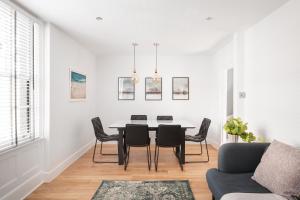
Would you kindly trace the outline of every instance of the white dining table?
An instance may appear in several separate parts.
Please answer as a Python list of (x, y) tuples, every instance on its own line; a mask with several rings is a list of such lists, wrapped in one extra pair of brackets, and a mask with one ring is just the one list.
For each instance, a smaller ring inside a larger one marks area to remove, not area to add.
[(186, 120), (120, 120), (113, 123), (108, 128), (117, 129), (119, 133), (118, 150), (118, 161), (119, 165), (123, 165), (124, 163), (124, 155), (126, 147), (124, 141), (124, 131), (126, 127), (126, 124), (143, 124), (148, 125), (150, 131), (151, 130), (157, 130), (159, 125), (161, 124), (176, 125), (181, 125), (182, 133), (182, 139), (180, 147), (176, 148), (176, 155), (180, 155), (183, 165), (185, 162), (185, 133), (187, 129), (194, 129), (195, 127), (193, 124)]

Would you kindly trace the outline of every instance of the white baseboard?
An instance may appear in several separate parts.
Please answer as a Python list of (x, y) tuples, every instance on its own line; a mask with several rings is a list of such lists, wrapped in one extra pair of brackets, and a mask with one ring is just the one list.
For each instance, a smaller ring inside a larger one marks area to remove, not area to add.
[(57, 166), (54, 168), (46, 172), (43, 172), (44, 178), (44, 182), (49, 183), (47, 182), (51, 182), (54, 179), (68, 167), (77, 160), (91, 148), (94, 144), (94, 140), (91, 141), (82, 147), (77, 151), (71, 155)]
[(38, 173), (34, 175), (12, 190), (8, 193), (2, 197), (0, 199), (3, 200), (15, 200), (24, 199), (30, 194), (43, 183), (43, 177), (41, 172), (38, 172)]

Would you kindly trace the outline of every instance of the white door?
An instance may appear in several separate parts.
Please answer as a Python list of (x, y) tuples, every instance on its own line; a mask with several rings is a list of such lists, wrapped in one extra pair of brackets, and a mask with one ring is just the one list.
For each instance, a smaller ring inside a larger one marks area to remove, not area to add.
[(222, 104), (223, 110), (222, 115), (222, 134), (221, 143), (226, 143), (232, 141), (233, 138), (229, 138), (225, 131), (223, 130), (223, 126), (226, 122), (228, 118), (232, 117), (234, 113), (234, 70), (233, 68), (228, 68), (224, 74), (225, 78), (224, 81), (224, 85), (222, 94), (224, 95), (222, 99), (223, 99)]

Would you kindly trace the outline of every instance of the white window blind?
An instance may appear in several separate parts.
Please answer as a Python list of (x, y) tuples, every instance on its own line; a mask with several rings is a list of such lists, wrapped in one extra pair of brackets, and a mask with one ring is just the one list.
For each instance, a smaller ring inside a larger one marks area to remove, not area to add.
[(1, 1), (0, 2), (0, 93), (1, 97), (0, 102), (0, 150), (10, 148), (22, 143), (32, 140), (36, 137), (36, 119), (37, 121), (36, 102), (38, 99), (38, 90), (36, 89), (35, 80), (37, 76), (39, 65), (39, 26), (29, 17), (17, 11), (9, 5)]
[(14, 10), (10, 7), (0, 1), (0, 96), (1, 94), (0, 103), (0, 149), (5, 148), (12, 145), (15, 145), (16, 141), (15, 138), (14, 107), (14, 88), (13, 84), (14, 68)]

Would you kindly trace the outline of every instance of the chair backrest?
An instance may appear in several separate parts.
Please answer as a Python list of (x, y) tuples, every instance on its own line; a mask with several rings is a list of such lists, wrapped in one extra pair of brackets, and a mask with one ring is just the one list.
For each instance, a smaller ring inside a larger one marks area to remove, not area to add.
[(136, 124), (126, 124), (125, 135), (125, 142), (127, 145), (134, 146), (144, 146), (148, 144), (150, 144), (149, 134), (148, 125)]
[(101, 121), (99, 117), (96, 117), (91, 119), (93, 126), (96, 138), (100, 140), (105, 136), (106, 136), (106, 135), (103, 128)]
[(157, 135), (157, 143), (159, 146), (163, 146), (168, 147), (178, 146), (181, 144), (182, 140), (184, 140), (182, 132), (181, 127), (180, 125), (167, 125), (161, 124), (163, 125), (159, 125)]
[(157, 116), (157, 120), (173, 120), (173, 116), (169, 115), (171, 116)]
[(207, 118), (204, 118), (202, 122), (201, 127), (200, 126), (199, 133), (195, 136), (198, 136), (205, 139), (207, 136), (208, 130), (211, 123), (211, 120)]
[(131, 115), (131, 120), (147, 120), (147, 115)]

